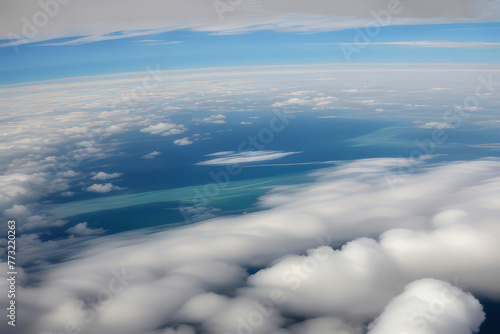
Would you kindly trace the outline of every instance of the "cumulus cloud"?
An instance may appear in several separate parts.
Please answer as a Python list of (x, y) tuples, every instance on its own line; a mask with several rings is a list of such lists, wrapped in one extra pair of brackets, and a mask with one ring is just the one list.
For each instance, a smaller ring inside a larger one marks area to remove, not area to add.
[(50, 218), (45, 215), (35, 215), (28, 218), (26, 223), (22, 225), (21, 231), (25, 232), (46, 229), (50, 227), (58, 227), (63, 226), (69, 221), (63, 220), (55, 220)]
[(118, 172), (113, 173), (99, 172), (93, 176), (92, 179), (95, 180), (102, 180), (102, 181), (119, 177), (123, 174), (119, 173), (116, 173)]
[(185, 137), (185, 138), (178, 139), (173, 142), (176, 145), (183, 146), (193, 144), (193, 140), (192, 142), (189, 137)]
[[(352, 162), (339, 162), (338, 166), (313, 173), (314, 182), (275, 189), (261, 199), (262, 211), (234, 217), (219, 218), (173, 230), (154, 233), (137, 231), (88, 241), (80, 256), (55, 266), (44, 266), (44, 276), (37, 285), (23, 290), (19, 297), (20, 311), (29, 320), (23, 325), (38, 331), (58, 331), (71, 321), (87, 331), (125, 334), (154, 333), (180, 325), (183, 331), (201, 327), (206, 334), (244, 331), (256, 333), (322, 333), (328, 328), (355, 334), (371, 321), (371, 333), (390, 333), (398, 329), (413, 332), (408, 316), (431, 333), (472, 333), (485, 318), (474, 294), (500, 300), (500, 291), (497, 278), (500, 274), (500, 234), (496, 223), (500, 208), (500, 161), (493, 159), (416, 166), (418, 173), (407, 174), (392, 191), (387, 182), (403, 163), (405, 159), (369, 159)], [(47, 257), (49, 246), (37, 244), (37, 252), (30, 252), (27, 245), (25, 262)], [(103, 305), (96, 296), (112, 282), (115, 288)], [(438, 313), (424, 321), (419, 313), (423, 306)], [(86, 321), (96, 308), (103, 309), (91, 322)], [(441, 295), (454, 303), (439, 302)], [(51, 298), (34, 298), (50, 292)], [(223, 157), (232, 153), (224, 152), (216, 156)]]
[(373, 334), (393, 334), (423, 332), (431, 334), (470, 334), (478, 332), (479, 328), (485, 317), (481, 304), (471, 295), (462, 291), (446, 282), (430, 279), (422, 279), (409, 284), (403, 293), (394, 298), (386, 307), (380, 317), (376, 319), (368, 333)]
[(293, 152), (273, 151), (264, 150), (260, 151), (255, 151), (233, 152), (218, 152), (211, 155), (216, 156), (223, 156), (218, 158), (208, 160), (197, 163), (196, 165), (233, 165), (246, 163), (251, 162), (264, 161), (273, 160), (285, 157), (291, 155), (296, 154), (302, 152)]
[(331, 334), (333, 333), (338, 334), (363, 334), (363, 327), (358, 325), (359, 326), (353, 326), (347, 323), (341, 318), (327, 317), (322, 317), (305, 321), (297, 325), (291, 326), (290, 334)]
[(86, 188), (84, 189), (89, 192), (102, 193), (107, 193), (116, 190), (122, 190), (123, 188), (116, 186), (115, 186), (111, 183), (108, 183), (104, 184), (93, 184), (93, 185)]
[(87, 222), (82, 222), (66, 230), (66, 233), (73, 236), (88, 236), (97, 235), (101, 234), (105, 232), (103, 228), (99, 228), (95, 229), (89, 228)]
[(141, 129), (140, 131), (152, 134), (161, 134), (162, 136), (166, 136), (180, 134), (186, 131), (187, 129), (182, 125), (183, 124), (179, 125), (171, 123), (159, 123), (155, 125), (150, 125), (149, 127)]
[(156, 157), (157, 156), (161, 155), (161, 152), (155, 151), (152, 152), (141, 157), (144, 159), (152, 159)]
[[(392, 300), (404, 291), (404, 287), (414, 281), (429, 277), (455, 284), (468, 293), (500, 300), (497, 278), (500, 274), (498, 216), (500, 163), (495, 159), (427, 165), (422, 162), (411, 172), (405, 159), (370, 159), (351, 162), (337, 162), (337, 167), (316, 172), (311, 175), (312, 183), (273, 189), (259, 200), (262, 211), (237, 217), (219, 218), (173, 231), (154, 233), (139, 231), (82, 241), (74, 237), (71, 244), (56, 240), (45, 242), (33, 234), (18, 238), (23, 252), (18, 266), (29, 268), (30, 280), (20, 281), (19, 314), (25, 321), (19, 323), (19, 332), (64, 332), (68, 322), (75, 323), (85, 332), (119, 334), (203, 331), (209, 333), (237, 332), (238, 328), (250, 329), (255, 333), (319, 332), (327, 327), (355, 333), (357, 329), (381, 315)], [(1, 99), (15, 113), (5, 130), (9, 134), (1, 144), (4, 166), (10, 167), (9, 174), (0, 175), (2, 212), (10, 209), (29, 223), (37, 224), (51, 221), (29, 204), (51, 193), (61, 194), (67, 191), (70, 177), (78, 178), (78, 169), (58, 169), (60, 177), (51, 171), (57, 161), (66, 157), (57, 155), (53, 149), (44, 152), (41, 144), (50, 138), (57, 145), (69, 139), (93, 147), (78, 131), (101, 124), (89, 119), (90, 111), (53, 114), (53, 110), (61, 110), (70, 98), (87, 105), (95, 99), (107, 100), (99, 93), (105, 86), (92, 82), (88, 97), (82, 96), (82, 85), (74, 85), (73, 92), (65, 85), (53, 86), (58, 98), (45, 93), (30, 101), (13, 103), (11, 98)], [(161, 121), (152, 112), (137, 110), (129, 126), (144, 128)], [(187, 90), (208, 91), (212, 83), (205, 85), (188, 82), (174, 93), (196, 99)], [(429, 94), (429, 87), (446, 87), (456, 79), (450, 71), (449, 82), (424, 82), (420, 88)], [(233, 152), (218, 152), (205, 159), (254, 157), (237, 155)], [(287, 68), (273, 73), (276, 77), (289, 72), (299, 75), (302, 70)], [(114, 288), (110, 300), (100, 300), (111, 282)], [(326, 298), (323, 294), (337, 297), (345, 302), (345, 308)], [(40, 88), (15, 88), (16, 95)], [(14, 135), (22, 125), (30, 136)], [(359, 100), (380, 100), (368, 93)], [(358, 79), (363, 83), (371, 78), (364, 72)], [(9, 332), (4, 321), (0, 323), (0, 332)], [(116, 287), (116, 275), (123, 279), (124, 284)], [(54, 131), (54, 124), (72, 131)], [(75, 150), (76, 157), (85, 158), (81, 150)], [(24, 152), (25, 157), (19, 158), (11, 152)], [(350, 288), (350, 284), (357, 287), (365, 296)], [(343, 286), (333, 287), (326, 278)], [(61, 88), (68, 97), (60, 100)], [(0, 295), (0, 304), (6, 300), (5, 295)], [(418, 103), (421, 96), (407, 103)], [(338, 92), (340, 86), (328, 88)], [(480, 119), (493, 119), (493, 114)], [(333, 273), (331, 265), (340, 269)], [(95, 153), (86, 156), (100, 158)]]

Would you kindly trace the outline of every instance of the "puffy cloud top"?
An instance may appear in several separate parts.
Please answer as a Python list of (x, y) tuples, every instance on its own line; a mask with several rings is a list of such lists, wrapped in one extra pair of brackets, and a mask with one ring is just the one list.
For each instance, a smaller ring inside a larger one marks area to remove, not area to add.
[[(410, 332), (423, 328), (429, 333), (473, 333), (485, 318), (480, 304), (471, 294), (486, 295), (499, 301), (500, 291), (496, 278), (500, 273), (500, 234), (497, 227), (500, 161), (491, 159), (450, 163), (429, 167), (422, 165), (419, 173), (409, 174), (392, 191), (386, 182), (401, 163), (402, 159), (368, 159), (344, 164), (315, 173), (316, 182), (274, 191), (261, 199), (265, 210), (236, 217), (220, 218), (174, 230), (154, 233), (135, 232), (88, 241), (86, 250), (77, 257), (53, 267), (46, 266), (37, 286), (20, 286), (24, 293), (19, 296), (20, 313), (26, 320), (19, 330), (56, 331), (71, 323), (87, 332), (130, 333), (189, 332), (196, 328), (208, 333), (240, 332), (293, 334), (298, 333), (323, 333), (328, 328), (355, 334), (367, 323), (373, 322), (370, 334)], [(48, 258), (54, 244), (31, 240), (24, 245), (24, 261), (31, 262)], [(82, 223), (70, 230), (86, 235), (95, 233)], [(428, 308), (431, 313), (421, 317), (420, 311)], [(49, 293), (50, 299), (36, 297)]]

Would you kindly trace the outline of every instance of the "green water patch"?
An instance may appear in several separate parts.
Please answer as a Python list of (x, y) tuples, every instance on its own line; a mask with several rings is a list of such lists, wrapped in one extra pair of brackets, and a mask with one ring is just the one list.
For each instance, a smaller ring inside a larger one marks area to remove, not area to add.
[[(184, 205), (192, 205), (202, 202), (206, 205), (216, 207), (222, 206), (229, 209), (232, 206), (236, 206), (239, 210), (242, 202), (247, 206), (254, 202), (260, 196), (266, 193), (270, 188), (282, 185), (295, 184), (311, 180), (307, 173), (299, 173), (271, 177), (221, 183), (212, 182), (202, 185), (161, 190), (132, 194), (108, 196), (85, 200), (71, 202), (52, 206), (46, 210), (53, 216), (59, 219), (106, 210), (113, 210), (135, 206), (139, 206), (154, 203), (170, 203), (169, 207), (174, 203), (184, 203)], [(237, 202), (241, 199), (241, 203)]]

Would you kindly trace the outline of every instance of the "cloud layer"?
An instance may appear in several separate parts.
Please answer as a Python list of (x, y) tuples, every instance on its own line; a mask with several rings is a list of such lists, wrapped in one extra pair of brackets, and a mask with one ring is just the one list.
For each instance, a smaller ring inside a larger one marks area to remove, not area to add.
[[(220, 2), (189, 0), (179, 3), (175, 1), (150, 0), (147, 5), (130, 1), (110, 0), (105, 5), (95, 0), (82, 2), (78, 1), (69, 2), (60, 0), (44, 1), (29, 0), (22, 2), (11, 0), (3, 2), (0, 20), (0, 38), (8, 39), (15, 35), (23, 37), (29, 31), (28, 41), (37, 41), (70, 36), (81, 36), (78, 40), (68, 42), (74, 44), (152, 34), (182, 28), (189, 28), (204, 31), (231, 33), (240, 33), (257, 30), (272, 29), (280, 31), (324, 31), (358, 27), (362, 27), (380, 16), (384, 18), (390, 7), (387, 2), (378, 0), (332, 1), (315, 0), (305, 3), (300, 0), (281, 1), (275, 0), (245, 0), (224, 5)], [(442, 0), (438, 1), (422, 0), (409, 4), (401, 0), (389, 21), (390, 24), (422, 24), (483, 21), (491, 22), (500, 17), (499, 0), (487, 1), (475, 1), (471, 0), (453, 1)], [(24, 28), (29, 21), (33, 28)]]
[[(349, 333), (360, 333), (365, 323), (372, 322), (370, 333), (394, 333), (395, 328), (410, 332), (425, 325), (429, 333), (472, 333), (484, 318), (480, 305), (472, 295), (500, 299), (500, 291), (497, 279), (500, 274), (500, 231), (497, 224), (500, 207), (500, 161), (493, 159), (420, 166), (418, 173), (408, 173), (393, 191), (388, 185), (387, 177), (396, 172), (404, 159), (368, 159), (346, 163), (314, 173), (315, 181), (305, 185), (277, 189), (261, 199), (262, 211), (236, 217), (220, 218), (174, 230), (149, 234), (137, 232), (91, 240), (82, 253), (56, 266), (46, 267), (35, 285), (21, 284), (24, 293), (18, 298), (24, 325), (35, 331), (57, 331), (71, 324), (87, 333), (164, 333), (166, 329), (186, 333), (202, 331), (208, 333), (322, 333), (330, 326)], [(33, 241), (25, 245), (25, 261), (47, 258), (51, 245)], [(424, 307), (429, 307), (436, 315), (427, 320), (417, 313)]]

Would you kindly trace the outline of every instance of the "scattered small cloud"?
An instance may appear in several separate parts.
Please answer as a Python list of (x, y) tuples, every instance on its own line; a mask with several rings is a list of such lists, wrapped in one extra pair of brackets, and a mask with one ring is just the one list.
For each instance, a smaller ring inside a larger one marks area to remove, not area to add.
[(86, 191), (98, 193), (107, 193), (116, 190), (122, 190), (123, 188), (116, 186), (115, 186), (111, 183), (108, 183), (104, 184), (93, 184), (93, 185), (86, 188), (85, 189)]
[(453, 128), (453, 125), (443, 122), (428, 122), (418, 126), (419, 128), (434, 129), (446, 129)]
[(294, 91), (296, 92), (292, 92), (288, 94), (284, 94), (287, 95), (295, 95), (297, 96), (302, 95), (315, 93), (317, 91)]
[(175, 140), (173, 143), (176, 145), (183, 146), (193, 144), (193, 141), (189, 140), (189, 137), (185, 137), (185, 138)]
[(317, 97), (312, 99), (304, 98), (292, 98), (286, 101), (281, 102), (277, 102), (273, 104), (272, 103), (272, 107), (280, 107), (298, 105), (298, 106), (313, 105), (319, 106), (329, 104), (333, 101), (338, 100), (338, 98), (331, 96), (327, 96), (329, 97)]
[(150, 125), (149, 127), (141, 129), (140, 131), (152, 134), (161, 134), (162, 136), (166, 136), (180, 134), (186, 131), (188, 129), (183, 126), (185, 125), (179, 125), (172, 123), (159, 123), (155, 125)]
[(226, 116), (222, 114), (217, 114), (219, 115), (211, 115), (210, 117), (202, 119), (194, 118), (193, 121), (201, 123), (216, 124), (222, 124), (226, 123), (224, 119), (226, 118)]
[(116, 178), (121, 176), (123, 174), (121, 173), (116, 173), (118, 172), (113, 173), (99, 172), (91, 178), (94, 180), (106, 180)]
[(159, 155), (161, 155), (161, 152), (155, 151), (152, 152), (141, 157), (144, 159), (152, 159)]
[(250, 125), (254, 123), (250, 122), (247, 122), (244, 121), (240, 122), (240, 124), (245, 125)]
[(70, 228), (69, 228), (65, 231), (66, 233), (71, 235), (72, 236), (88, 236), (97, 235), (105, 233), (105, 231), (103, 228), (99, 228), (95, 229), (89, 228), (87, 222), (83, 222), (76, 225)]
[(63, 172), (59, 173), (60, 176), (70, 178), (75, 177), (81, 174), (78, 172), (73, 171), (75, 170), (70, 170)]

